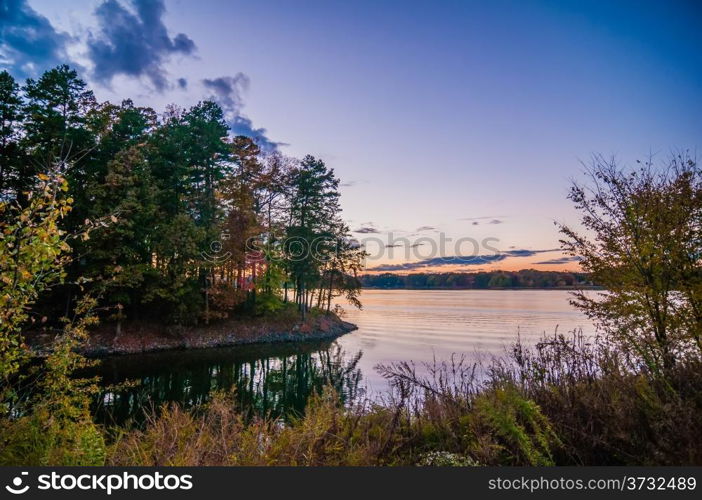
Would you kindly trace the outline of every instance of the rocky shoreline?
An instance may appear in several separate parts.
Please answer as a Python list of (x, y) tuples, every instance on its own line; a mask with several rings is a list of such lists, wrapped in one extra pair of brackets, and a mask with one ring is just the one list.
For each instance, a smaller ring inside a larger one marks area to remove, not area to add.
[[(332, 313), (311, 316), (303, 322), (282, 318), (234, 320), (225, 321), (209, 326), (190, 327), (178, 326), (167, 327), (144, 324), (133, 324), (124, 326), (118, 336), (113, 325), (102, 325), (90, 334), (87, 344), (81, 349), (81, 353), (90, 357), (100, 357), (162, 351), (208, 348), (260, 343), (289, 342), (298, 342), (316, 340), (330, 340), (357, 329), (356, 325), (342, 320)], [(26, 335), (25, 341), (38, 357), (46, 354), (54, 336), (45, 332), (34, 332)]]

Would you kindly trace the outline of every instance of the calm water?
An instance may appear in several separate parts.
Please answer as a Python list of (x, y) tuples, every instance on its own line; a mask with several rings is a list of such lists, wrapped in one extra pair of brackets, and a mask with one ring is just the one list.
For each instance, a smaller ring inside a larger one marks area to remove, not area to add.
[(237, 347), (157, 353), (116, 357), (105, 360), (100, 370), (105, 384), (119, 383), (131, 378), (137, 382), (136, 386), (106, 391), (100, 402), (100, 416), (106, 422), (142, 421), (144, 410), (168, 401), (177, 401), (189, 405), (205, 401), (212, 390), (237, 387), (237, 398), (242, 408), (249, 413), (280, 415), (302, 412), (309, 396), (326, 384), (333, 384), (345, 400), (364, 394), (376, 394), (385, 390), (386, 382), (375, 370), (376, 365), (408, 360), (420, 363), (449, 359), (454, 352), (472, 358), (500, 355), (519, 335), (524, 343), (533, 343), (545, 334), (582, 328), (586, 334), (593, 330), (585, 317), (568, 304), (568, 292), (533, 290), (505, 291), (469, 290), (453, 291), (365, 290), (362, 295), (363, 311), (347, 310), (346, 320), (358, 325), (359, 329), (334, 341)]

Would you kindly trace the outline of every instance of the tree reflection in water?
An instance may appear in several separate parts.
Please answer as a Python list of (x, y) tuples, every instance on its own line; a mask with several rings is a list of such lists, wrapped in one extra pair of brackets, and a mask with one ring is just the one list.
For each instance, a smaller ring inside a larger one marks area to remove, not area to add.
[[(103, 423), (109, 425), (142, 424), (148, 412), (159, 408), (163, 403), (178, 402), (188, 408), (207, 401), (212, 391), (236, 389), (235, 398), (240, 408), (248, 417), (265, 415), (275, 418), (303, 414), (309, 397), (327, 385), (334, 386), (343, 403), (350, 403), (361, 395), (362, 372), (357, 367), (362, 351), (350, 357), (336, 343), (327, 341), (296, 344), (255, 345), (131, 355), (104, 359), (97, 371), (106, 389), (97, 402), (97, 417)], [(135, 385), (112, 390), (108, 386), (134, 380)]]

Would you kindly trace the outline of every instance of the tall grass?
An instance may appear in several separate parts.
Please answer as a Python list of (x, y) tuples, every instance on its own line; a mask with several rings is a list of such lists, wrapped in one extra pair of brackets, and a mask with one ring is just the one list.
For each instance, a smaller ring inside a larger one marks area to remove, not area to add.
[(287, 423), (263, 418), (245, 420), (229, 395), (219, 394), (209, 404), (188, 412), (176, 405), (165, 406), (159, 416), (153, 415), (144, 429), (125, 432), (118, 436), (109, 450), (108, 462), (115, 465), (604, 465), (702, 464), (702, 364), (699, 359), (687, 359), (661, 377), (634, 365), (599, 339), (589, 341), (577, 332), (569, 336), (555, 335), (528, 349), (518, 342), (504, 358), (479, 367), (458, 357), (418, 369), (410, 362), (378, 367), (393, 387), (380, 404), (366, 401), (343, 406), (331, 387), (312, 397), (305, 415)]

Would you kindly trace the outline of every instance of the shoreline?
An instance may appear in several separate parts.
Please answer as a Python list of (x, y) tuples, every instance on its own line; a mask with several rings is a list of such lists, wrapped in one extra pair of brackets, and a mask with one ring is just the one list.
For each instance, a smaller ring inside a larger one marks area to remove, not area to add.
[[(143, 323), (131, 324), (124, 326), (120, 335), (116, 335), (115, 328), (113, 324), (103, 324), (90, 333), (87, 344), (78, 351), (86, 357), (95, 358), (154, 352), (225, 347), (240, 345), (331, 340), (358, 329), (357, 325), (344, 321), (333, 313), (313, 313), (303, 322), (286, 317), (260, 318), (250, 318), (221, 321), (209, 326), (166, 326)], [(43, 332), (28, 332), (25, 336), (25, 342), (30, 348), (35, 356), (42, 357), (46, 355), (54, 335)]]

